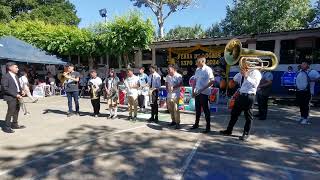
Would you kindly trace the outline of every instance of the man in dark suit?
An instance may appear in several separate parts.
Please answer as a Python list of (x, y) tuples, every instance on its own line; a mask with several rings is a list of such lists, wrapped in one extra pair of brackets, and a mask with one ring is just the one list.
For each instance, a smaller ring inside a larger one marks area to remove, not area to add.
[[(7, 103), (8, 106), (7, 113), (5, 120), (5, 127), (3, 127), (3, 131), (9, 133), (14, 133), (14, 129), (21, 129), (26, 127), (24, 126), (18, 125), (18, 116), (20, 108), (20, 105), (19, 100), (21, 100), (24, 93), (21, 88), (17, 75), (19, 69), (15, 62), (8, 62), (6, 65), (7, 73), (2, 77), (1, 84), (3, 94), (3, 98)], [(11, 121), (12, 118), (12, 123)]]

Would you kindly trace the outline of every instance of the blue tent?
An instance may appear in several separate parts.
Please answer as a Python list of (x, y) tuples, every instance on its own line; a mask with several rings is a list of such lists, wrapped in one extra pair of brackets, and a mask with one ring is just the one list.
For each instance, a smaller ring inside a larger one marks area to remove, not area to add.
[(67, 64), (59, 58), (54, 55), (50, 55), (36, 47), (30, 44), (11, 36), (5, 36), (1, 38), (0, 39), (0, 63), (1, 61), (2, 60), (6, 60), (22, 62), (31, 63), (46, 64), (59, 65)]

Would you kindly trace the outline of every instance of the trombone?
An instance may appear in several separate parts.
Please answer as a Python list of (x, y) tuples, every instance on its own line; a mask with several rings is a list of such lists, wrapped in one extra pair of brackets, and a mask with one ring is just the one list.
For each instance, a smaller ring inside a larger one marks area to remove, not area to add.
[[(241, 42), (237, 39), (233, 39), (228, 42), (228, 43), (225, 48), (224, 52), (224, 56), (225, 60), (228, 65), (233, 65), (239, 62), (239, 65), (240, 69), (248, 69), (269, 70), (273, 70), (278, 66), (279, 62), (276, 56), (273, 52), (267, 51), (256, 50), (243, 48)], [(271, 63), (268, 61), (263, 60), (259, 57), (270, 57), (271, 59)]]

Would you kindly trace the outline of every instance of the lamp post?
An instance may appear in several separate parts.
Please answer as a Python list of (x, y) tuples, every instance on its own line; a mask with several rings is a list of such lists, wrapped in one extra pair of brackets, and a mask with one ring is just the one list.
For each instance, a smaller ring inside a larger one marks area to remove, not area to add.
[(103, 9), (100, 9), (99, 12), (101, 17), (105, 19), (105, 24), (107, 20), (107, 11), (104, 7)]

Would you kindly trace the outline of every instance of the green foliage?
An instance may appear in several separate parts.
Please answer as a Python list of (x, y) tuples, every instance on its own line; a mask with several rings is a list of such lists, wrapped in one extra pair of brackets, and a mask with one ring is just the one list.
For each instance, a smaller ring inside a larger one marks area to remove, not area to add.
[(205, 32), (205, 36), (208, 37), (220, 37), (224, 35), (224, 33), (219, 23), (215, 23), (217, 24), (212, 24), (212, 26), (208, 28)]
[(309, 0), (262, 0), (257, 1), (255, 0), (235, 0), (233, 6), (234, 7), (227, 6), (227, 13), (226, 17), (221, 24), (225, 33), (231, 35), (235, 35), (268, 32), (290, 30), (298, 29), (306, 27), (308, 21), (314, 18), (314, 11), (312, 8)]
[(201, 26), (202, 25), (196, 25), (192, 27), (186, 27), (178, 26), (172, 29), (166, 34), (165, 39), (169, 40), (178, 39), (188, 39), (201, 38), (205, 36), (205, 33)]
[(0, 22), (6, 22), (10, 21), (11, 17), (11, 8), (7, 6), (1, 5), (0, 3)]
[(12, 19), (17, 20), (40, 20), (44, 21), (48, 23), (57, 24), (78, 25), (80, 21), (76, 14), (75, 6), (67, 0), (0, 0), (0, 18), (3, 19), (2, 17), (6, 17), (5, 20), (7, 22)]
[(97, 34), (97, 39), (101, 42), (101, 46), (106, 47), (109, 54), (120, 54), (127, 53), (137, 48), (147, 48), (153, 40), (154, 28), (150, 19), (144, 21), (139, 13), (135, 12), (132, 12), (126, 15), (120, 17), (116, 17), (113, 21), (106, 24), (107, 25), (102, 25), (96, 26), (95, 30), (94, 30)]
[(115, 20), (106, 24), (99, 24), (87, 29), (80, 29), (75, 26), (71, 26), (60, 24), (55, 25), (46, 23), (42, 21), (11, 21), (8, 23), (0, 23), (0, 36), (11, 35), (30, 43), (44, 50), (55, 54), (66, 55), (87, 55), (85, 56), (101, 55), (106, 53), (119, 55), (120, 54), (128, 53), (136, 48), (146, 48), (151, 43), (153, 38), (154, 28), (150, 20), (144, 21), (138, 13), (131, 13), (130, 14), (122, 17), (116, 17)]

